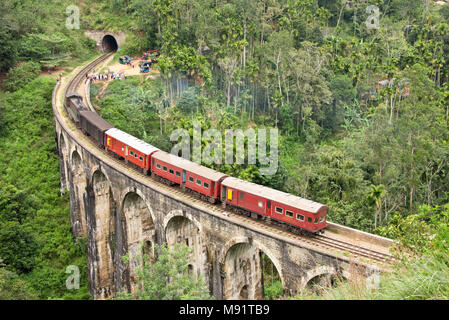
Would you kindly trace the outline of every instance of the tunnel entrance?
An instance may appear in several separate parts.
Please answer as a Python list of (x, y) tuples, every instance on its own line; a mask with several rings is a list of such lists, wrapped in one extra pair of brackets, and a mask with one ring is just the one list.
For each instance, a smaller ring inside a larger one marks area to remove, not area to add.
[(113, 36), (109, 35), (105, 35), (103, 38), (102, 43), (102, 48), (104, 52), (113, 52), (117, 51), (118, 47), (117, 41), (116, 40)]

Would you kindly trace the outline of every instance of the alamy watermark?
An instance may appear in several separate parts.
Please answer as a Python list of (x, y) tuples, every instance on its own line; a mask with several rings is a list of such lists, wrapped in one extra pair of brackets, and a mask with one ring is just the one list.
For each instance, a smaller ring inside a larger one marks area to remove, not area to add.
[(70, 30), (76, 29), (76, 30), (80, 29), (80, 10), (78, 6), (74, 5), (67, 6), (65, 14), (69, 15), (66, 20), (65, 27)]
[[(171, 154), (177, 156), (181, 153), (182, 157), (197, 163), (214, 164), (223, 164), (223, 149), (224, 151), (224, 164), (245, 164), (245, 140), (247, 149), (247, 164), (257, 164), (257, 160), (261, 166), (259, 169), (260, 174), (266, 176), (276, 174), (278, 167), (278, 146), (279, 134), (277, 128), (265, 129), (257, 129), (257, 135), (255, 130), (251, 128), (244, 131), (240, 129), (226, 129), (224, 136), (224, 149), (223, 144), (222, 132), (216, 129), (209, 129), (202, 131), (200, 123), (194, 120), (193, 127), (193, 145), (191, 148), (191, 138), (188, 130), (184, 129), (177, 129), (172, 132), (170, 139), (173, 142), (178, 142), (171, 150)], [(172, 161), (176, 162), (176, 157), (173, 157)], [(268, 130), (269, 132), (269, 141), (267, 141)], [(202, 142), (207, 142), (204, 148)]]
[(366, 20), (365, 23), (367, 28), (370, 29), (379, 29), (380, 25), (380, 12), (379, 7), (378, 7), (375, 5), (371, 5), (366, 8), (366, 13), (369, 14), (370, 14)]
[(67, 266), (66, 271), (65, 273), (70, 274), (71, 274), (66, 280), (66, 288), (69, 290), (76, 290), (80, 288), (80, 273), (79, 268), (75, 265), (71, 265)]
[(368, 290), (378, 289), (380, 286), (380, 272), (376, 267), (373, 272), (366, 280), (366, 286)]

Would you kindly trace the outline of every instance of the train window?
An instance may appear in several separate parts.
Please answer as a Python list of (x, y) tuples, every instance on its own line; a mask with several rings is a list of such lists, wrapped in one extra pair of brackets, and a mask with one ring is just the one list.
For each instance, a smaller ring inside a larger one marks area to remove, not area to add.
[(314, 224), (317, 224), (318, 222), (318, 218), (315, 218), (314, 220)]
[(178, 171), (176, 171), (176, 176), (181, 176), (180, 172)]
[(174, 170), (170, 169), (169, 168), (169, 172), (170, 174), (174, 174)]
[(288, 210), (286, 210), (286, 215), (290, 217), (294, 217), (294, 213)]
[(240, 200), (244, 200), (244, 193), (242, 192), (240, 192)]
[(167, 167), (165, 166), (163, 166), (163, 171), (167, 171)]
[(203, 185), (205, 188), (209, 189), (209, 184), (206, 182), (204, 182)]
[(280, 214), (283, 214), (283, 209), (279, 207), (275, 207), (276, 212)]
[(138, 158), (138, 154), (136, 152), (134, 155), (135, 158)]
[(259, 200), (258, 205), (260, 208), (263, 208), (263, 203), (264, 202), (260, 201)]
[(157, 163), (156, 166), (159, 170), (161, 167), (160, 163)]
[(307, 220), (308, 223), (312, 223), (312, 218), (308, 217)]
[(194, 183), (194, 178), (190, 176), (189, 177), (189, 181), (193, 183)]
[(124, 147), (121, 148), (123, 152), (125, 149)]
[(143, 161), (143, 157), (140, 156), (139, 159), (141, 161)]
[(129, 153), (131, 155), (133, 155), (133, 151), (130, 150)]
[(200, 179), (197, 179), (196, 182), (196, 184), (201, 185), (201, 183), (202, 183)]
[(267, 208), (270, 209), (271, 209), (271, 200), (268, 200), (267, 203)]
[(321, 217), (320, 218), (320, 222), (323, 222), (325, 219), (325, 217), (323, 216)]
[(296, 216), (296, 220), (297, 219), (301, 221), (304, 221), (304, 216), (300, 214), (297, 214)]
[(155, 160), (153, 158), (152, 160), (152, 164), (154, 167), (155, 163)]

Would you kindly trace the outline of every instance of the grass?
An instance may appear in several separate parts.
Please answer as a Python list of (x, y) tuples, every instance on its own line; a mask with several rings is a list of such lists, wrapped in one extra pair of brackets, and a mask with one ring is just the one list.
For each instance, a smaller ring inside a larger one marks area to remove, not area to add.
[(405, 265), (397, 265), (391, 273), (380, 275), (378, 286), (370, 286), (363, 274), (353, 272), (350, 280), (346, 280), (339, 278), (334, 288), (329, 288), (317, 286), (314, 291), (308, 288), (304, 289), (297, 295), (290, 299), (337, 300), (445, 300), (449, 299), (449, 273), (448, 256), (442, 258), (431, 255), (427, 255), (417, 259), (413, 260)]

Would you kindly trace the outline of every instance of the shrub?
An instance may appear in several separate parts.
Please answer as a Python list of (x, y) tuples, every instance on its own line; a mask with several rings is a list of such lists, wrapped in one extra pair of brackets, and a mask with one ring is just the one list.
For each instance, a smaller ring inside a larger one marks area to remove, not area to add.
[(10, 91), (15, 91), (25, 86), (29, 82), (33, 80), (39, 73), (41, 71), (41, 67), (39, 63), (33, 62), (28, 62), (22, 63), (10, 69), (7, 74), (6, 83), (6, 89)]

